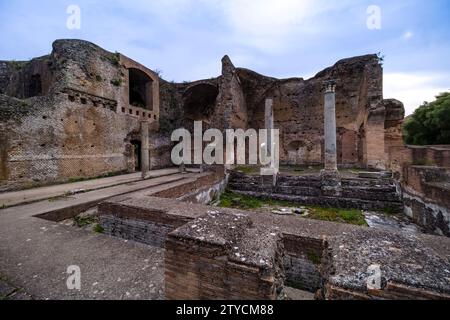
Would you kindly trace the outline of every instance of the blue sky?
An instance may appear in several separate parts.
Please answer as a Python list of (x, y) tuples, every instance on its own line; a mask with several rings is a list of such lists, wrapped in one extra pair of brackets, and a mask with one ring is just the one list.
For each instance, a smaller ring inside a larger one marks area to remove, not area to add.
[[(0, 50), (0, 60), (22, 60), (49, 53), (53, 40), (63, 38), (77, 38), (91, 41), (111, 51), (118, 51), (142, 63), (150, 68), (161, 70), (164, 79), (178, 81), (193, 80), (220, 75), (220, 58), (227, 53), (236, 66), (249, 68), (266, 75), (282, 78), (294, 76), (308, 78), (342, 58), (364, 54), (381, 52), (385, 56), (384, 71), (384, 98), (396, 98), (404, 102), (408, 115), (424, 101), (431, 101), (436, 94), (450, 89), (450, 0), (421, 1), (415, 0), (378, 0), (366, 1), (344, 0), (337, 1), (321, 0), (114, 0), (108, 1), (66, 0), (0, 0), (0, 28), (2, 35)], [(81, 29), (69, 30), (66, 25), (69, 16), (66, 12), (68, 5), (78, 5), (81, 10)], [(371, 5), (377, 5), (381, 10), (381, 29), (371, 30), (367, 27), (367, 8)]]

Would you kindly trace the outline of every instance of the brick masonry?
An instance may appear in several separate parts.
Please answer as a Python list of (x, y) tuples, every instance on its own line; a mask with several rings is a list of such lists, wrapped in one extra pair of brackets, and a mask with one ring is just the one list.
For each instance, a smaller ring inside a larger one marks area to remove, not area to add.
[[(439, 237), (401, 234), (354, 226), (282, 216), (211, 207), (180, 202), (169, 199), (141, 196), (124, 197), (107, 201), (100, 206), (101, 221), (109, 221), (111, 214), (117, 219), (138, 221), (128, 225), (119, 236), (134, 238), (133, 234), (127, 236), (122, 233), (144, 227), (149, 237), (143, 241), (162, 243), (162, 238), (168, 229), (156, 235), (153, 231), (155, 226), (163, 225), (175, 227), (167, 235), (165, 243), (166, 295), (167, 299), (275, 299), (283, 296), (283, 287), (290, 284), (316, 293), (316, 298), (329, 299), (414, 299), (418, 298), (439, 299), (450, 299), (450, 282), (448, 274), (450, 239)], [(382, 272), (382, 286), (380, 290), (367, 290), (368, 267), (375, 263), (380, 264)]]

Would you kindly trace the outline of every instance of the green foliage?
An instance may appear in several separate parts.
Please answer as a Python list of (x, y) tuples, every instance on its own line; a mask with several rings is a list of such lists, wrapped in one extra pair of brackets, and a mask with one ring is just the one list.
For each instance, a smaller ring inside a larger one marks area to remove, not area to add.
[(381, 210), (381, 211), (387, 215), (394, 215), (401, 214), (397, 208), (391, 207), (387, 207)]
[(245, 174), (256, 174), (260, 173), (260, 167), (258, 166), (248, 166), (243, 165), (236, 167), (235, 170), (241, 172)]
[(364, 216), (363, 212), (361, 210), (353, 209), (326, 208), (321, 207), (311, 207), (310, 210), (310, 214), (307, 218), (318, 220), (327, 221), (357, 225), (362, 226), (367, 226)]
[[(350, 224), (362, 226), (367, 226), (362, 210), (354, 209), (347, 209), (333, 208), (314, 206), (307, 206), (309, 213), (305, 218), (317, 220), (327, 221)], [(297, 208), (299, 204), (287, 201), (267, 199), (260, 199), (244, 195), (240, 195), (227, 190), (220, 197), (220, 201), (219, 206), (222, 207), (239, 209), (244, 210), (256, 210), (265, 206), (274, 207), (280, 206), (285, 207), (292, 207)]]
[(113, 84), (113, 85), (118, 87), (122, 85), (122, 79), (113, 79), (112, 81), (111, 79), (111, 84)]
[(120, 54), (117, 52), (115, 52), (115, 53), (108, 56), (108, 60), (115, 66), (119, 66), (120, 64)]
[(94, 232), (99, 233), (104, 233), (104, 231), (103, 227), (98, 224), (97, 223), (93, 230)]
[(307, 249), (307, 254), (308, 260), (312, 262), (315, 265), (320, 265), (321, 261), (321, 258), (314, 250), (310, 249), (308, 251)]
[(404, 123), (404, 138), (406, 144), (415, 145), (427, 145), (450, 144), (450, 92), (442, 93), (436, 97), (436, 100), (430, 103), (426, 102), (416, 110), (412, 116)]
[(154, 71), (157, 75), (158, 77), (162, 77), (161, 76), (163, 72), (163, 71), (159, 69), (155, 69)]
[(92, 216), (89, 216), (83, 217), (78, 216), (74, 218), (74, 221), (77, 226), (81, 228), (87, 226), (96, 222), (96, 218)]
[(221, 195), (220, 200), (219, 206), (222, 207), (233, 208), (245, 210), (256, 209), (261, 208), (264, 203), (264, 201), (256, 198), (243, 195), (239, 195), (232, 192), (227, 191)]
[(14, 70), (19, 71), (23, 68), (24, 64), (23, 62), (20, 62), (13, 60), (11, 61), (10, 62), (10, 63)]

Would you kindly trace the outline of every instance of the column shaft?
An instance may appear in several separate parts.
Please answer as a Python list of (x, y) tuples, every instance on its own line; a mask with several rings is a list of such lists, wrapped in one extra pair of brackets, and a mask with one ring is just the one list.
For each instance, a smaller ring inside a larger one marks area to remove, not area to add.
[(141, 164), (142, 178), (146, 177), (149, 170), (150, 163), (148, 162), (150, 161), (149, 156), (149, 123), (144, 121), (141, 124)]
[(334, 86), (327, 86), (327, 91), (325, 92), (324, 123), (324, 136), (325, 140), (324, 144), (324, 150), (325, 170), (330, 171), (337, 171), (337, 159), (336, 136), (336, 120), (335, 99), (335, 95)]

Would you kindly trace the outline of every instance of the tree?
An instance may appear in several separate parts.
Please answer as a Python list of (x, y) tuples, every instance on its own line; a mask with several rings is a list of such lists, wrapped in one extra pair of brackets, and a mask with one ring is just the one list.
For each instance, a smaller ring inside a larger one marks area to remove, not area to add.
[(450, 144), (450, 91), (437, 96), (435, 101), (429, 103), (425, 102), (415, 111), (413, 115), (406, 120), (404, 126), (404, 138), (406, 144), (417, 145), (429, 145)]

